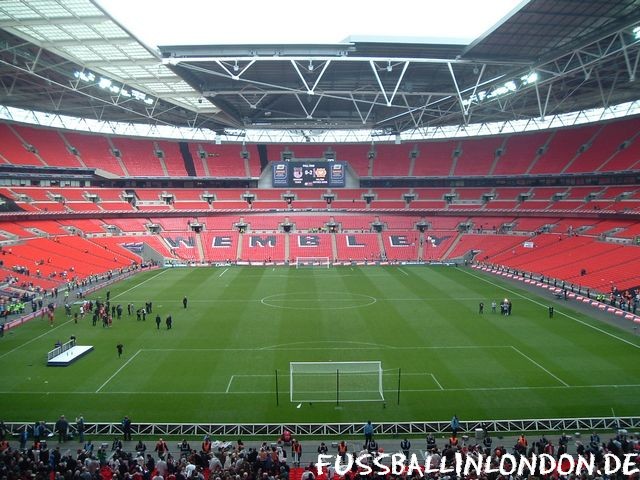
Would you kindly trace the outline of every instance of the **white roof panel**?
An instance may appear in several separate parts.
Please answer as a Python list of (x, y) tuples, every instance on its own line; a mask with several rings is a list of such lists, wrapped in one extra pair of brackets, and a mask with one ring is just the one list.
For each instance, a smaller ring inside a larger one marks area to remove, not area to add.
[(126, 77), (134, 77), (138, 78), (141, 77), (148, 76), (147, 70), (142, 67), (138, 66), (127, 66), (120, 65), (116, 66), (105, 67), (102, 69), (115, 77), (123, 78)]
[(70, 34), (58, 27), (54, 25), (37, 25), (30, 27), (31, 31), (35, 31), (41, 36), (45, 38), (47, 42), (59, 41), (66, 40), (72, 40), (73, 38)]
[(124, 30), (112, 21), (104, 21), (106, 22), (97, 23), (93, 25), (96, 31), (105, 37), (110, 38), (116, 38), (127, 37), (128, 35), (125, 30)]
[(35, 11), (31, 8), (23, 3), (15, 2), (3, 2), (2, 9), (12, 18), (20, 19), (24, 20), (32, 18), (33, 19), (42, 18), (42, 15)]
[(41, 34), (37, 31), (35, 30), (31, 27), (25, 27), (19, 27), (15, 30), (17, 30), (23, 33), (27, 36), (31, 37), (36, 40), (43, 41), (47, 38), (46, 36)]
[(71, 56), (77, 59), (81, 63), (91, 61), (97, 61), (105, 59), (96, 53), (91, 49), (83, 45), (76, 45), (74, 46), (66, 46), (61, 48), (61, 51), (67, 53), (66, 57), (67, 56)]
[(50, 18), (62, 17), (66, 17), (70, 16), (70, 11), (64, 8), (61, 4), (47, 0), (30, 0), (29, 5), (32, 9), (36, 11), (40, 14)]
[(129, 58), (124, 54), (121, 49), (112, 45), (104, 44), (102, 45), (92, 45), (91, 49), (96, 53), (100, 55), (103, 59), (108, 60), (125, 60)]
[(139, 44), (135, 43), (130, 44), (122, 46), (122, 50), (127, 54), (131, 56), (131, 58), (142, 59), (148, 58), (153, 56), (148, 51)]
[(94, 39), (98, 39), (103, 38), (95, 29), (87, 25), (81, 24), (75, 25), (66, 25), (62, 28), (73, 36), (74, 38), (83, 40)]
[[(0, 0), (0, 18), (5, 20), (5, 29), (11, 33), (43, 47), (50, 51), (94, 72), (98, 76), (104, 76), (154, 97), (198, 111), (203, 107), (198, 103), (180, 101), (170, 95), (177, 92), (199, 98), (200, 94), (163, 64), (158, 53), (144, 45), (120, 25), (93, 0)], [(206, 112), (211, 112), (212, 104), (208, 104)]]
[(75, 14), (79, 16), (91, 16), (102, 15), (102, 11), (96, 7), (93, 3), (88, 0), (65, 0), (64, 3), (65, 7)]

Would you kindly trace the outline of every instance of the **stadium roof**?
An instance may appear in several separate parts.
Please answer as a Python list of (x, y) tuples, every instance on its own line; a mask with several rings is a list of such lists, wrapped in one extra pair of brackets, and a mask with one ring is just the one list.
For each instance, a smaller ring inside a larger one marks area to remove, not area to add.
[(600, 108), (640, 99), (636, 74), (640, 56), (640, 0), (529, 0), (470, 44), (420, 42), (354, 36), (341, 43), (318, 44), (193, 45), (160, 46), (158, 51), (145, 45), (93, 0), (4, 0), (0, 7), (0, 105), (103, 120), (213, 129), (218, 132), (257, 129), (324, 130), (331, 129), (367, 129), (385, 135), (441, 126), (538, 118), (593, 108)]

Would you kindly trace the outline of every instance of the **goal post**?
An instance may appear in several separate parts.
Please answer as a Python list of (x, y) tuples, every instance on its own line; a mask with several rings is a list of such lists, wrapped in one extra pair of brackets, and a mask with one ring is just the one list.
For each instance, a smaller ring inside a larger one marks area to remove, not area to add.
[(296, 268), (329, 268), (331, 263), (329, 257), (296, 257)]
[(290, 402), (353, 402), (384, 401), (382, 365), (380, 361), (365, 361), (361, 362), (290, 362)]

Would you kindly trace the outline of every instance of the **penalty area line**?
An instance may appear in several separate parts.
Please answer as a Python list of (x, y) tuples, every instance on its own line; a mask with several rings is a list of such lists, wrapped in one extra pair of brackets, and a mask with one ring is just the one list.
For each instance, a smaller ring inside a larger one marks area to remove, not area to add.
[[(433, 373), (427, 372), (405, 372), (407, 373), (402, 373), (402, 376), (430, 376), (441, 391), (445, 390), (444, 388), (437, 379)], [(386, 370), (382, 372), (392, 372), (396, 369), (389, 369), (391, 370)], [(409, 390), (405, 390), (401, 389), (400, 391), (411, 391)], [(433, 389), (429, 389), (430, 392)]]
[[(490, 392), (536, 390), (555, 390), (578, 389), (586, 390), (593, 389), (629, 388), (634, 389), (640, 388), (640, 384), (623, 384), (619, 385), (603, 384), (596, 385), (574, 385), (566, 387), (562, 385), (544, 386), (516, 386), (494, 387), (478, 387), (413, 389), (402, 389), (399, 391), (408, 393), (439, 392)], [(271, 394), (275, 393), (275, 390), (259, 390), (226, 392), (221, 390), (219, 391), (102, 391), (99, 395), (216, 395), (248, 395)], [(44, 394), (51, 395), (96, 395), (94, 391), (32, 391), (0, 391), (1, 395), (40, 395)], [(385, 392), (395, 392), (398, 390), (392, 389), (384, 389)], [(289, 392), (288, 388), (280, 392)], [(327, 393), (325, 391), (315, 393)], [(335, 402), (335, 398), (329, 401)]]
[(428, 374), (431, 376), (436, 384), (439, 388), (441, 390), (445, 390), (437, 379), (433, 373)]
[(149, 278), (141, 282), (122, 292), (117, 294), (112, 297), (113, 299), (117, 298), (134, 289), (148, 282), (169, 271), (169, 269), (168, 268), (163, 270)]
[(233, 381), (234, 377), (234, 375), (232, 375), (229, 380), (227, 387), (225, 391), (225, 393), (229, 393), (231, 385)]
[(539, 363), (524, 353), (516, 347), (512, 345), (512, 349), (529, 361), (541, 369), (556, 380), (562, 384), (566, 387), (570, 387), (571, 386), (551, 372)]
[(95, 391), (95, 393), (99, 393), (102, 389), (104, 387), (121, 371), (143, 350), (140, 349), (131, 357), (112, 375)]
[[(469, 272), (464, 269), (457, 270), (466, 274), (510, 293), (537, 305), (547, 308), (547, 305), (544, 304), (515, 291), (503, 285), (498, 284), (487, 279), (482, 276)], [(640, 345), (634, 343), (616, 335), (598, 327), (590, 324), (564, 312), (555, 310), (557, 313), (566, 317), (576, 322), (593, 329), (613, 338), (636, 348), (640, 348)]]
[[(36, 341), (45, 336), (62, 327), (66, 325), (72, 321), (71, 319), (49, 330), (47, 330), (43, 333), (23, 343), (8, 351), (1, 355), (0, 354), (0, 359), (10, 354), (31, 343)], [(35, 316), (34, 320), (37, 318)]]

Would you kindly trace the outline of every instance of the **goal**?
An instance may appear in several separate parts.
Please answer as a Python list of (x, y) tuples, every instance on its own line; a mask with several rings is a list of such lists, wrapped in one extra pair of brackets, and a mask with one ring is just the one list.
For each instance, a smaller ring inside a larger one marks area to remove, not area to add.
[(330, 268), (330, 261), (329, 257), (296, 257), (296, 268), (304, 268), (308, 267), (315, 268)]
[(377, 361), (367, 361), (363, 362), (290, 362), (290, 396), (291, 402), (351, 402), (384, 401), (382, 378), (383, 372), (381, 362)]

